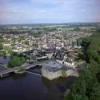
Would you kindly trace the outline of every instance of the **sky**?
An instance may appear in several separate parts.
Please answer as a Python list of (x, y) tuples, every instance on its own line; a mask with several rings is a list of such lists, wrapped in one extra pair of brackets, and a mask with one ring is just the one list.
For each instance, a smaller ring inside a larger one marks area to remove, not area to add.
[(100, 0), (0, 0), (0, 24), (23, 24), (46, 23), (62, 23), (79, 22), (100, 22)]

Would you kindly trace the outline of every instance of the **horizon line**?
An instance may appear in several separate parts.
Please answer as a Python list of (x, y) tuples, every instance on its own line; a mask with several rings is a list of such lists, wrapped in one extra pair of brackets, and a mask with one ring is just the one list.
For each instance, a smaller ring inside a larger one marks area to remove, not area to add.
[(10, 23), (4, 24), (0, 24), (0, 26), (5, 25), (33, 25), (38, 24), (36, 25), (43, 24), (41, 25), (46, 24), (52, 24), (50, 25), (56, 24), (54, 25), (58, 24), (56, 25), (67, 24), (93, 24), (97, 23), (100, 24), (100, 22), (65, 22), (59, 23), (61, 22), (55, 23), (51, 23), (53, 22), (49, 23), (43, 22), (45, 23)]

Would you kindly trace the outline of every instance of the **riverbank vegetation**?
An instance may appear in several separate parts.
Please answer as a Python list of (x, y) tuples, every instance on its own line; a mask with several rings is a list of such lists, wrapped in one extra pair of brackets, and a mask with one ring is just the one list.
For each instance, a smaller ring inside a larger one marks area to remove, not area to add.
[(71, 90), (71, 91), (68, 96), (65, 96), (65, 100), (100, 100), (100, 31), (98, 31), (90, 37), (83, 39), (82, 43), (82, 47), (83, 57), (81, 54), (82, 59), (83, 59), (87, 62), (87, 66), (84, 66), (84, 70), (80, 73), (80, 77), (79, 78), (73, 86)]
[(20, 66), (26, 62), (26, 57), (25, 57), (21, 55), (16, 54), (12, 54), (10, 58), (10, 62), (8, 63), (8, 67), (12, 68), (15, 67)]

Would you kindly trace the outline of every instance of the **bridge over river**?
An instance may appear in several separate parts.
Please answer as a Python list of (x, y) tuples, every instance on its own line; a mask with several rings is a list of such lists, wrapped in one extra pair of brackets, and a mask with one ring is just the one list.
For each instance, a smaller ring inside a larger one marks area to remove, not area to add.
[[(0, 66), (1, 67), (0, 70), (0, 76), (1, 78), (4, 77), (8, 76), (10, 73), (16, 73), (18, 71), (18, 67), (12, 68), (5, 68), (4, 66)], [(34, 72), (27, 71), (28, 70), (32, 68), (35, 68), (39, 66), (42, 66), (42, 64), (28, 64), (26, 63), (23, 65), (19, 67), (22, 68), (26, 70), (27, 74), (28, 73), (29, 73), (33, 74), (31, 73), (36, 74), (38, 73), (32, 73)], [(38, 75), (40, 75), (39, 73)]]

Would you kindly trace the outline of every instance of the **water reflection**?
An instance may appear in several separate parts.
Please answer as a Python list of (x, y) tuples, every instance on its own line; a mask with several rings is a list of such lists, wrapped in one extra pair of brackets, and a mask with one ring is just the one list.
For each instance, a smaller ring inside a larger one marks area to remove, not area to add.
[(26, 74), (16, 75), (12, 75), (9, 77), (3, 79), (5, 80), (0, 80), (0, 100), (63, 100), (64, 92), (72, 86), (72, 84), (75, 80), (75, 78), (73, 77), (62, 79), (62, 78), (56, 80), (50, 81), (44, 78), (36, 76), (36, 75), (25, 73)]
[(27, 73), (20, 74), (16, 74), (12, 73), (10, 75), (13, 80), (16, 80), (25, 78), (26, 75), (27, 77)]
[(10, 62), (10, 57), (5, 57), (7, 56), (3, 57), (0, 56), (0, 64), (8, 64), (9, 60)]

